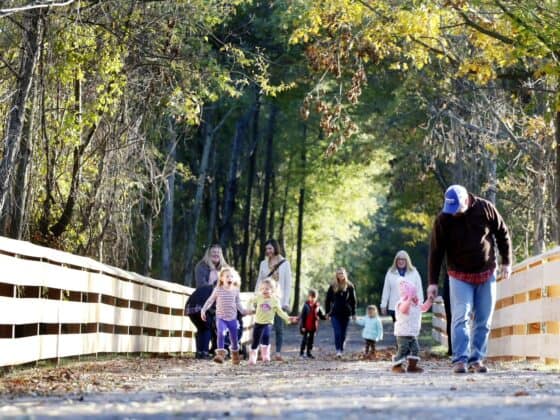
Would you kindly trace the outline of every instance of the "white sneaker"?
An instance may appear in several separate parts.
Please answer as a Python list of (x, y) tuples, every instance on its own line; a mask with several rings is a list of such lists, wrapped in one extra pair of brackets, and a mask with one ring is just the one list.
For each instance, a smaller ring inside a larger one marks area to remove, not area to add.
[(336, 358), (340, 359), (342, 358), (342, 354), (340, 351), (336, 353)]

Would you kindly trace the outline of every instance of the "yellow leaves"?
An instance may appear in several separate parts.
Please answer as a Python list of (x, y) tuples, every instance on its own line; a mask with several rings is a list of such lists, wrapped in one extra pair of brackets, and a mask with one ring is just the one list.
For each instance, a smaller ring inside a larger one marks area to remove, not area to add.
[(541, 142), (546, 138), (552, 138), (554, 135), (554, 129), (551, 123), (546, 121), (544, 116), (539, 116), (528, 117), (524, 124), (523, 131), (524, 136), (540, 142)]
[(473, 60), (466, 61), (460, 64), (457, 74), (458, 77), (462, 77), (465, 76), (476, 82), (480, 84), (485, 84), (494, 78), (496, 74), (494, 68), (491, 63), (480, 60), (475, 59)]

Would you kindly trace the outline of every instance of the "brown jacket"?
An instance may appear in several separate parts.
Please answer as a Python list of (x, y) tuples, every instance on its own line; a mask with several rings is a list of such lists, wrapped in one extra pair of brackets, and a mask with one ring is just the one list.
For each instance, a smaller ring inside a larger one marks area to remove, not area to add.
[(480, 273), (496, 267), (495, 244), (496, 244), (501, 257), (502, 264), (511, 264), (512, 258), (511, 240), (506, 224), (493, 204), (488, 201), (469, 193), (469, 207), (465, 213), (455, 215), (440, 213), (434, 223), (431, 238), (428, 273), (429, 284), (437, 284), (441, 265), (445, 256), (448, 269), (465, 273)]

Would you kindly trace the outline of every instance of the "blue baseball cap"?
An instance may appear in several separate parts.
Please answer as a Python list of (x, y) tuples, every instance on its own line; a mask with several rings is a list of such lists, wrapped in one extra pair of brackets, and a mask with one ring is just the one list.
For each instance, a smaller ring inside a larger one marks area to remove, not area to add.
[(446, 191), (444, 197), (444, 205), (442, 211), (444, 213), (450, 214), (454, 214), (465, 211), (468, 204), (466, 206), (464, 201), (468, 200), (468, 193), (465, 187), (458, 185), (451, 185)]

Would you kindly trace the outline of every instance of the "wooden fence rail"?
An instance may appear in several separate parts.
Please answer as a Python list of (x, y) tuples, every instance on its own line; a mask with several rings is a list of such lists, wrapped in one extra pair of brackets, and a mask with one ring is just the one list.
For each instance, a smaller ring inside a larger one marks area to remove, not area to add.
[[(548, 252), (528, 259), (514, 266), (510, 280), (506, 281), (499, 278), (497, 284), (497, 296), (489, 342), (488, 357), (495, 359), (518, 360), (541, 360), (547, 363), (558, 363), (560, 359), (560, 246)], [(447, 338), (444, 333), (446, 320), (442, 302), (434, 305), (433, 330), (433, 337), (443, 345), (447, 346)]]
[[(194, 351), (194, 333), (196, 329), (184, 314), (185, 304), (193, 289), (173, 283), (153, 279), (103, 264), (93, 260), (23, 242), (0, 237), (0, 366), (8, 366), (48, 359), (102, 353), (178, 353)], [(254, 317), (246, 317), (242, 342), (248, 342)], [(252, 294), (242, 294), (242, 300), (246, 302)]]

